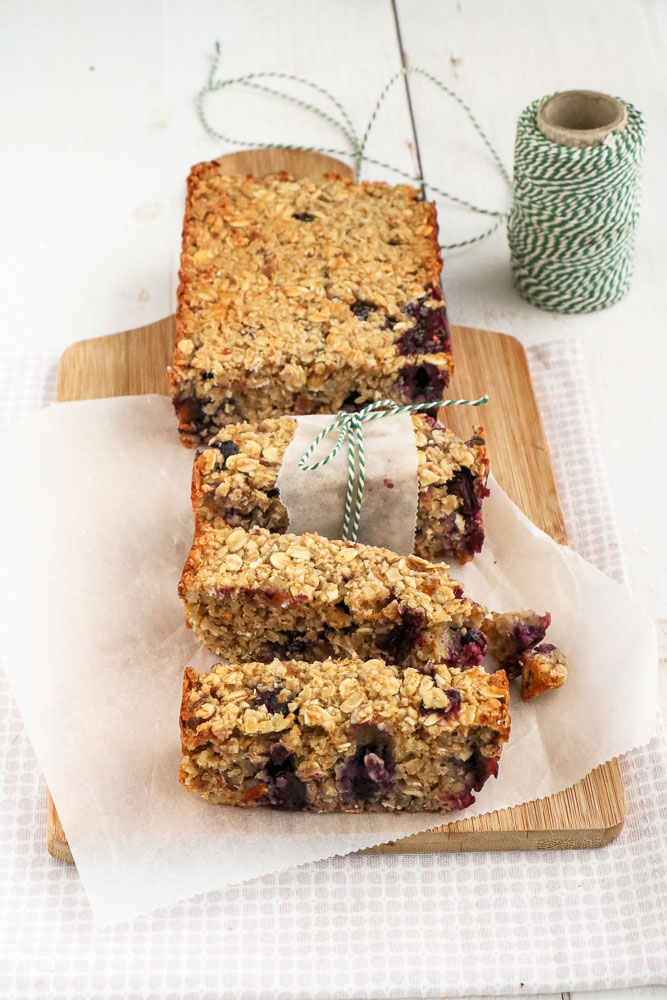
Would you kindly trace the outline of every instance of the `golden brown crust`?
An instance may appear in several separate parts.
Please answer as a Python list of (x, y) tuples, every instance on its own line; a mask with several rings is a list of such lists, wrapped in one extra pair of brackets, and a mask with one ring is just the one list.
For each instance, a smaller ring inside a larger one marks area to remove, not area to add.
[(449, 576), (449, 567), (444, 564), (434, 564), (415, 556), (403, 557), (387, 549), (325, 538), (314, 533), (299, 535), (273, 533), (265, 529), (250, 529), (203, 525), (196, 535), (186, 561), (179, 586), (179, 595), (186, 600), (188, 594), (197, 592), (211, 596), (229, 587), (243, 592), (258, 588), (289, 592), (295, 601), (315, 598), (328, 603), (341, 600), (344, 592), (347, 604), (366, 617), (372, 617), (376, 609), (393, 594), (409, 600), (411, 607), (425, 611), (433, 621), (448, 622), (474, 615), (481, 621), (485, 610), (464, 596), (458, 583)]

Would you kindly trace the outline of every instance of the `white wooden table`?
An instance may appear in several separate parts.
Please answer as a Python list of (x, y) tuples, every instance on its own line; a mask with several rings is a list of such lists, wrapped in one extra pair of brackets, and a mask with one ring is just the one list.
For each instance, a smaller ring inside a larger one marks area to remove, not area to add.
[[(656, 0), (568, 0), (537, 4), (528, 0), (395, 0), (199, 0), (195, 5), (172, 0), (65, 0), (47, 5), (39, 0), (9, 0), (0, 7), (0, 54), (4, 85), (0, 98), (4, 147), (1, 163), (4, 234), (2, 348), (5, 353), (58, 352), (75, 340), (141, 325), (173, 312), (185, 178), (191, 163), (230, 151), (207, 138), (194, 114), (194, 97), (206, 77), (215, 40), (222, 42), (221, 76), (231, 76), (258, 70), (279, 70), (316, 80), (340, 98), (361, 130), (385, 81), (405, 63), (431, 71), (470, 103), (510, 168), (515, 124), (520, 111), (530, 100), (555, 90), (582, 87), (620, 95), (644, 110), (650, 129), (634, 288), (623, 303), (599, 314), (571, 318), (541, 312), (523, 302), (511, 286), (507, 242), (502, 229), (479, 248), (449, 254), (443, 275), (451, 317), (455, 323), (505, 331), (530, 344), (558, 338), (580, 338), (584, 345), (603, 451), (632, 588), (660, 623), (663, 656), (667, 645), (667, 533), (663, 528), (667, 485), (665, 288), (663, 247), (667, 223), (663, 185), (667, 155), (665, 54), (667, 5)], [(426, 178), (458, 195), (493, 208), (508, 205), (508, 191), (460, 110), (421, 79), (410, 77), (408, 94), (401, 81), (387, 98), (368, 153), (416, 175), (420, 162)], [(220, 129), (241, 139), (340, 146), (342, 140), (328, 127), (281, 102), (238, 90), (210, 101), (210, 114)], [(440, 205), (442, 241), (454, 242), (482, 229), (485, 218)], [(667, 987), (623, 992), (667, 998)], [(373, 177), (392, 180), (392, 174), (374, 169)]]

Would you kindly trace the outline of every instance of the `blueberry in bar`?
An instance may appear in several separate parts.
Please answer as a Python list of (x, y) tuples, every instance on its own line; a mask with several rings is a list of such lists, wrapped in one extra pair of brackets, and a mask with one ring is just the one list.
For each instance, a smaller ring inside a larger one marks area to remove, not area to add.
[(497, 775), (499, 759), (510, 730), (508, 682), (502, 670), (490, 675), (477, 666), (465, 671), (434, 664), (427, 674), (410, 667), (404, 670), (378, 659), (365, 661), (353, 658), (314, 662), (273, 660), (269, 663), (218, 664), (201, 676), (189, 667), (185, 673), (181, 714), (182, 760), (179, 779), (186, 789), (215, 804), (325, 813), (395, 810), (444, 812), (469, 807), (489, 777)]
[[(295, 433), (296, 421), (293, 416), (265, 419), (258, 424), (244, 423), (229, 425), (218, 432), (195, 457), (192, 484), (192, 501), (196, 516), (201, 522), (247, 528), (257, 526), (281, 533), (288, 532), (288, 513), (280, 498), (276, 485), (285, 452)], [(464, 563), (481, 550), (484, 538), (481, 501), (488, 495), (487, 482), (489, 465), (481, 428), (477, 429), (471, 439), (464, 442), (429, 415), (412, 414), (418, 461), (418, 497), (415, 554), (425, 559), (455, 558)]]
[(568, 670), (566, 657), (558, 648), (549, 643), (542, 643), (524, 652), (521, 657), (521, 695), (523, 700), (530, 700), (550, 689), (559, 687), (563, 685), (567, 677)]
[(287, 414), (332, 413), (385, 397), (404, 404), (441, 400), (452, 371), (450, 333), (440, 283), (441, 260), (435, 207), (410, 186), (366, 182), (358, 184), (332, 175), (320, 180), (293, 180), (286, 173), (261, 179), (224, 173), (218, 160), (193, 166), (188, 181), (177, 308), (174, 362), (168, 373), (182, 441), (186, 446), (200, 445), (226, 424)]
[(185, 606), (186, 622), (208, 648), (230, 662), (252, 661), (270, 663), (273, 659), (319, 661), (334, 657), (380, 658), (402, 670), (410, 666), (428, 674), (434, 662), (461, 669), (481, 664), (486, 651), (486, 640), (480, 629), (485, 613), (484, 608), (465, 597), (459, 584), (450, 578), (447, 565), (430, 563), (415, 556), (403, 557), (383, 548), (324, 538), (316, 534), (278, 534), (263, 528), (201, 526), (196, 534), (178, 589)]

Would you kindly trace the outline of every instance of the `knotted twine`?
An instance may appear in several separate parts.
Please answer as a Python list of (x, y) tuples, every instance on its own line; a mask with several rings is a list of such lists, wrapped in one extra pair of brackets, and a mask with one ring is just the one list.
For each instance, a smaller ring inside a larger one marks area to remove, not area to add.
[[(320, 431), (299, 461), (298, 466), (303, 471), (313, 471), (327, 464), (335, 458), (347, 440), (347, 469), (348, 477), (345, 501), (342, 534), (343, 540), (357, 542), (365, 481), (365, 461), (363, 423), (396, 414), (411, 413), (442, 407), (468, 405), (479, 406), (489, 402), (486, 395), (475, 400), (457, 399), (399, 406), (390, 400), (380, 400), (369, 404), (357, 412), (340, 411), (335, 419)], [(322, 440), (340, 428), (336, 443), (325, 457), (310, 464), (308, 460)]]
[[(646, 131), (642, 114), (625, 101), (629, 122), (624, 130), (611, 132), (601, 145), (585, 148), (570, 148), (545, 138), (536, 125), (536, 110), (543, 99), (533, 102), (522, 113), (517, 124), (514, 183), (496, 150), (468, 105), (446, 84), (421, 68), (404, 68), (392, 76), (381, 91), (361, 138), (342, 102), (319, 84), (295, 75), (276, 72), (256, 72), (216, 81), (221, 46), (217, 43), (209, 76), (196, 98), (197, 114), (205, 131), (215, 140), (245, 148), (280, 148), (316, 152), (352, 160), (357, 180), (364, 164), (386, 169), (403, 179), (429, 189), (432, 194), (495, 220), (484, 231), (469, 239), (441, 246), (445, 251), (475, 244), (491, 236), (503, 222), (507, 222), (514, 282), (521, 295), (539, 308), (571, 313), (592, 312), (616, 303), (627, 293), (633, 268), (635, 239), (641, 189), (641, 171)], [(427, 80), (462, 108), (512, 192), (511, 210), (495, 210), (475, 204), (367, 154), (368, 140), (388, 93), (407, 73)], [(239, 140), (218, 131), (209, 123), (204, 107), (209, 94), (240, 85), (287, 101), (331, 124), (346, 140), (348, 149)], [(300, 84), (331, 106), (331, 110), (275, 88), (273, 80)]]

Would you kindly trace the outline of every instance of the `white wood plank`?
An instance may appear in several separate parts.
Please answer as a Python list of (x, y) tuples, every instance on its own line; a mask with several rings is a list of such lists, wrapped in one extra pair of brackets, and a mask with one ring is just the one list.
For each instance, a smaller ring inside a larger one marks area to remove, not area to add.
[[(400, 69), (400, 58), (390, 0), (338, 0), (334, 3), (313, 3), (309, 0), (290, 0), (289, 5), (265, 0), (200, 0), (194, 20), (189, 6), (173, 0), (167, 4), (166, 57), (170, 70), (171, 103), (169, 159), (178, 165), (171, 178), (178, 195), (170, 200), (173, 207), (170, 273), (175, 284), (178, 262), (184, 178), (191, 163), (237, 149), (221, 146), (208, 137), (193, 113), (193, 101), (205, 78), (215, 40), (219, 39), (222, 50), (218, 78), (230, 78), (258, 70), (286, 72), (318, 83), (342, 102), (358, 133), (362, 135), (377, 98), (388, 79)], [(215, 127), (243, 139), (345, 149), (339, 134), (319, 119), (273, 97), (264, 98), (237, 88), (210, 97), (210, 117)], [(371, 139), (368, 155), (389, 154), (391, 162), (404, 171), (417, 175), (405, 90), (399, 85), (393, 89), (381, 114), (381, 140)], [(396, 176), (375, 168), (362, 175), (395, 183)], [(307, 89), (286, 85), (296, 95), (311, 98)]]
[[(503, 995), (503, 1000), (524, 1000), (528, 997), (532, 1000), (566, 1000), (571, 995), (558, 993), (552, 994), (529, 994), (523, 993), (512, 995)], [(465, 1000), (496, 1000), (496, 998), (488, 995), (477, 995), (473, 996), (465, 997)], [(454, 1000), (456, 999), (443, 994), (438, 1000)], [(406, 997), (405, 1000), (417, 1000), (417, 998)], [(379, 997), (374, 1000), (383, 1000)], [(585, 996), (581, 993), (580, 997)]]
[[(566, 993), (542, 994), (525, 993), (510, 995), (503, 995), (503, 1000), (544, 1000), (667, 1000), (667, 986), (654, 986), (652, 987), (637, 987), (621, 989)], [(496, 997), (475, 995), (466, 997), (465, 1000), (496, 1000)], [(456, 1000), (444, 994), (437, 1000)], [(406, 998), (406, 1000), (413, 1000), (413, 998)]]
[(0, 57), (6, 74), (0, 109), (4, 134), (12, 134), (12, 142), (5, 144), (2, 164), (5, 226), (13, 235), (12, 253), (6, 256), (6, 311), (3, 325), (5, 350), (55, 350), (90, 331), (107, 332), (120, 323), (141, 323), (167, 308), (167, 294), (160, 281), (155, 249), (167, 241), (162, 128), (166, 110), (160, 47), (148, 41), (160, 33), (161, 4), (156, 0), (148, 0), (135, 8), (124, 2), (116, 7), (65, 1), (57, 5), (3, 4)]
[(667, 1000), (667, 986), (657, 985), (659, 986), (650, 986), (608, 990), (595, 990), (588, 992), (574, 992), (570, 994), (571, 1000)]
[[(582, 87), (619, 94), (643, 109), (650, 127), (634, 286), (626, 300), (612, 309), (586, 316), (568, 317), (542, 312), (524, 302), (512, 288), (506, 235), (502, 230), (481, 247), (450, 253), (445, 264), (445, 286), (453, 321), (513, 333), (528, 344), (561, 337), (580, 337), (584, 344), (606, 468), (619, 521), (632, 590), (643, 599), (655, 617), (664, 621), (667, 604), (667, 535), (658, 525), (667, 492), (667, 440), (660, 430), (665, 424), (664, 377), (667, 370), (667, 339), (664, 335), (664, 233), (667, 227), (664, 193), (664, 163), (667, 158), (667, 89), (661, 43), (667, 20), (664, 5), (628, 0), (565, 0), (557, 4), (535, 4), (528, 0), (496, 4), (474, 0), (463, 5), (454, 0), (398, 0), (403, 38), (410, 62), (440, 76), (470, 104), (511, 168), (516, 120), (522, 108), (532, 100), (555, 90)], [(485, 153), (460, 111), (421, 81), (411, 78), (419, 144), (427, 178), (483, 205), (505, 207), (509, 200)], [(479, 227), (479, 218), (442, 208), (442, 240), (452, 242)]]
[[(62, 0), (55, 4), (11, 2), (0, 5), (0, 57), (5, 85), (0, 96), (2, 133), (13, 137), (3, 148), (1, 208), (5, 232), (12, 231), (11, 253), (6, 255), (2, 329), (4, 350), (61, 350), (71, 341), (143, 324), (173, 312), (185, 178), (192, 163), (232, 150), (208, 139), (194, 113), (195, 96), (207, 76), (216, 38), (223, 44), (222, 75), (236, 75), (262, 69), (288, 72), (315, 80), (338, 95), (362, 132), (383, 83), (400, 65), (390, 0), (339, 0), (334, 4), (314, 4), (307, 0), (292, 0), (288, 5), (265, 0), (199, 0), (195, 8), (178, 0), (118, 0), (114, 3)], [(275, 99), (250, 97), (238, 90), (218, 103), (219, 118), (234, 135), (259, 139), (339, 146), (340, 138), (331, 128)], [(407, 171), (415, 171), (404, 88), (397, 87), (383, 112), (382, 137), (394, 162)]]

